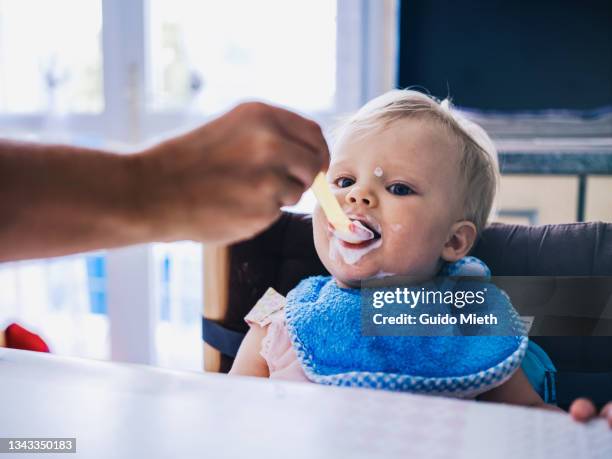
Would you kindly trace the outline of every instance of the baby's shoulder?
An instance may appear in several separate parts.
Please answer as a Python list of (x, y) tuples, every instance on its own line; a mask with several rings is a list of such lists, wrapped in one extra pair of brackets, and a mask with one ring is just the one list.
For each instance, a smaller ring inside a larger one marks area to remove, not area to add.
[(250, 325), (255, 323), (262, 327), (267, 325), (276, 317), (282, 314), (286, 304), (286, 298), (282, 295), (270, 287), (258, 301), (251, 310), (245, 317), (244, 320)]

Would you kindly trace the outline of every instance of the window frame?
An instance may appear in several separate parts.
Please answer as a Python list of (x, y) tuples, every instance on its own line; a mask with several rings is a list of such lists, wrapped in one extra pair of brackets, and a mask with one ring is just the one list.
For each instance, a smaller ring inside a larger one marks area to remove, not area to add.
[[(148, 0), (102, 0), (103, 111), (98, 114), (67, 114), (64, 119), (71, 133), (86, 133), (88, 137), (98, 138), (101, 144), (120, 152), (134, 151), (148, 141), (207, 122), (212, 115), (197, 115), (178, 112), (149, 112), (146, 105)], [(326, 129), (336, 121), (338, 115), (355, 110), (370, 98), (395, 87), (396, 72), (398, 0), (338, 0), (337, 14), (336, 101), (334, 110), (308, 114)], [(112, 360), (155, 365), (155, 326), (158, 320), (158, 308), (152, 243), (106, 251), (107, 283), (107, 311), (110, 328), (110, 356)], [(34, 133), (42, 131), (47, 120), (45, 113), (23, 114), (0, 113), (1, 136), (45, 141)]]

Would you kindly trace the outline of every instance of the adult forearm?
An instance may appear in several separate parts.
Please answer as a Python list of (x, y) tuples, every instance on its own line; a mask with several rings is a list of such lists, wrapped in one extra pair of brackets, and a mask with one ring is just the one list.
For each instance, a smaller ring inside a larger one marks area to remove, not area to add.
[(73, 147), (40, 145), (0, 141), (0, 261), (52, 256), (146, 242), (190, 239), (207, 243), (226, 244), (251, 237), (271, 224), (278, 216), (280, 207), (296, 203), (319, 171), (326, 168), (329, 160), (327, 145), (318, 125), (291, 112), (259, 103), (247, 103), (239, 106), (205, 125), (136, 154), (122, 155)]
[(148, 240), (155, 239), (154, 227), (149, 216), (143, 211), (139, 196), (138, 172), (130, 155), (120, 155), (82, 148), (0, 141), (0, 261), (54, 256), (142, 242)]

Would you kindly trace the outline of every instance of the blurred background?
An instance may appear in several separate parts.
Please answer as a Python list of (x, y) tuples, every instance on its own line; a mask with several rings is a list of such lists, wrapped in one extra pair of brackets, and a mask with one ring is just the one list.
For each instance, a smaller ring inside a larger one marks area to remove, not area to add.
[[(536, 0), (531, 2), (410, 0), (0, 0), (0, 137), (67, 143), (127, 152), (206, 121), (242, 101), (257, 99), (292, 108), (318, 121), (328, 133), (337, 120), (383, 92), (396, 87), (416, 87), (440, 98), (451, 96), (455, 104), (489, 131), (501, 152), (502, 181), (496, 221), (536, 224), (612, 219), (612, 3), (605, 1)], [(198, 370), (202, 368), (201, 324), (203, 267), (201, 245), (189, 241), (170, 244), (153, 244), (55, 259), (0, 264), (0, 327), (15, 320), (41, 335), (57, 354), (153, 364), (173, 368)], [(308, 193), (294, 210), (310, 211), (315, 201)]]

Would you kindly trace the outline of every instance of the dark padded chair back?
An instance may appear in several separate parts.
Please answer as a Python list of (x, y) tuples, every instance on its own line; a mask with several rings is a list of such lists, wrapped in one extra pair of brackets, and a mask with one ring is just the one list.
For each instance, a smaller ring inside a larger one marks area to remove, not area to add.
[[(228, 306), (225, 318), (215, 323), (203, 319), (203, 334), (206, 342), (222, 352), (221, 371), (228, 371), (238, 346), (247, 328), (243, 318), (269, 286), (284, 295), (305, 277), (327, 273), (317, 256), (313, 241), (311, 217), (306, 215), (283, 213), (280, 219), (270, 228), (255, 238), (230, 247), (230, 265)], [(486, 262), (495, 276), (612, 276), (612, 224), (597, 222), (534, 226), (492, 224), (484, 230), (472, 254)], [(536, 341), (546, 350), (558, 369), (557, 395), (560, 405), (564, 406), (576, 396), (590, 396), (599, 404), (606, 398), (612, 400), (612, 337), (536, 337)]]

